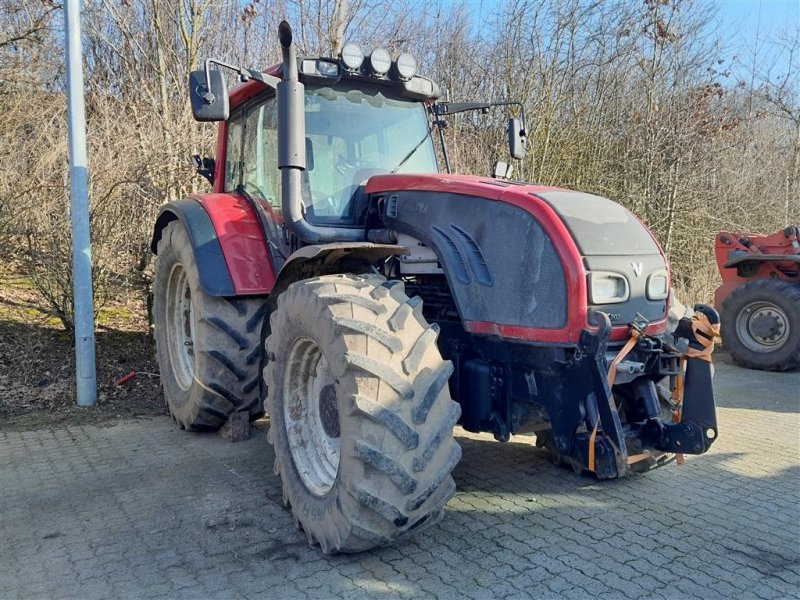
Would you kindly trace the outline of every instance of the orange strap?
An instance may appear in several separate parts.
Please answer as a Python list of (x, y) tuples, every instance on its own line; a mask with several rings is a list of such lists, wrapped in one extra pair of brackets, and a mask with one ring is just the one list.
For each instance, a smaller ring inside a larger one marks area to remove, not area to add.
[(689, 347), (685, 355), (691, 358), (696, 358), (710, 362), (714, 347), (714, 338), (720, 337), (720, 324), (711, 324), (706, 315), (699, 313), (692, 316), (692, 330), (696, 340), (704, 349), (699, 350)]
[[(618, 364), (628, 355), (639, 339), (640, 335), (639, 330), (631, 329), (631, 336), (624, 346), (613, 360), (609, 368), (607, 378), (609, 387), (613, 387), (615, 380)], [(588, 453), (588, 465), (587, 467), (590, 472), (595, 472), (595, 442), (598, 430), (600, 420), (598, 415), (598, 419), (590, 435)]]
[(608, 376), (607, 375), (609, 388), (614, 385), (618, 364), (626, 357), (637, 342), (640, 335), (639, 331), (635, 329), (632, 329), (631, 336), (619, 353), (613, 360), (609, 367)]
[(630, 464), (634, 464), (641, 461), (651, 457), (658, 458), (664, 454), (664, 452), (656, 451), (647, 451), (640, 454), (628, 456), (627, 462), (630, 466)]
[(588, 458), (588, 467), (587, 467), (590, 472), (595, 472), (595, 442), (598, 429), (599, 421), (599, 415), (589, 439)]
[[(673, 406), (672, 407), (672, 420), (676, 423), (680, 423), (682, 416), (683, 384), (683, 376), (688, 354), (688, 352), (681, 357), (679, 373), (677, 376), (675, 388), (672, 393)], [(684, 464), (685, 461), (683, 453), (676, 453), (676, 463), (680, 465)]]
[[(681, 358), (680, 365), (680, 371), (677, 377), (676, 386), (672, 393), (673, 406), (672, 411), (673, 422), (680, 423), (682, 418), (682, 407), (684, 388), (683, 379), (687, 358), (695, 358), (709, 362), (712, 362), (711, 356), (714, 349), (714, 338), (720, 337), (720, 324), (711, 324), (706, 315), (697, 312), (692, 318), (692, 330), (696, 340), (704, 348), (700, 350), (690, 347)], [(684, 455), (676, 452), (676, 463), (684, 464)], [(705, 334), (699, 336), (698, 332)]]

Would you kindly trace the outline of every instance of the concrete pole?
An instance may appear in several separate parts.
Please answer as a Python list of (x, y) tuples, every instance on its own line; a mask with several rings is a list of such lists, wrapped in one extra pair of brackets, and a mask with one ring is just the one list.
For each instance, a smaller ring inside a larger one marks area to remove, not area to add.
[(76, 372), (76, 393), (78, 406), (94, 406), (96, 401), (95, 343), (94, 326), (91, 249), (89, 219), (88, 186), (88, 165), (86, 143), (86, 133), (80, 24), (80, 0), (64, 0), (67, 79), (70, 174), (71, 218), (73, 250), (73, 297), (75, 332)]

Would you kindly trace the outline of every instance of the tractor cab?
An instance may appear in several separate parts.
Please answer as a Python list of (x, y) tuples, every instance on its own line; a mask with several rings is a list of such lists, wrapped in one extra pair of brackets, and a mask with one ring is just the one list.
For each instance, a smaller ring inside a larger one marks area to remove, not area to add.
[[(425, 106), (421, 102), (401, 97), (390, 89), (356, 82), (338, 82), (308, 85), (305, 91), (305, 142), (306, 168), (301, 176), (301, 194), (306, 219), (314, 225), (345, 226), (362, 226), (366, 209), (366, 198), (363, 192), (366, 182), (375, 175), (398, 173), (438, 173), (438, 167), (429, 129)], [(256, 197), (267, 199), (278, 190), (266, 179), (279, 177), (273, 145), (255, 144), (252, 150), (259, 154), (252, 163), (256, 166), (265, 165), (264, 170), (244, 175), (250, 190)], [(275, 122), (270, 122), (270, 114), (258, 117), (265, 136), (275, 136)], [(268, 105), (258, 111), (268, 113)]]
[[(301, 214), (312, 227), (364, 228), (368, 201), (363, 188), (374, 175), (414, 173), (435, 174), (440, 172), (432, 134), (438, 128), (446, 172), (451, 172), (442, 130), (446, 125), (442, 117), (468, 110), (486, 110), (495, 106), (518, 105), (524, 116), (521, 104), (515, 102), (437, 103), (439, 88), (434, 82), (416, 74), (417, 61), (406, 52), (393, 59), (385, 48), (375, 48), (367, 58), (357, 44), (345, 44), (338, 58), (305, 58), (298, 61), (296, 74), (281, 63), (262, 73), (230, 65), (214, 59), (206, 60), (205, 69), (190, 74), (190, 94), (195, 118), (199, 121), (223, 121), (221, 145), (228, 152), (224, 170), (210, 180), (219, 182), (214, 191), (238, 189), (243, 194), (281, 206), (281, 169), (298, 167), (278, 164), (281, 144), (277, 136), (284, 135), (284, 145), (294, 148), (293, 162), (302, 163), (299, 190)], [(524, 118), (509, 120), (509, 148), (514, 159), (524, 157)], [(228, 93), (223, 76), (210, 65), (216, 65), (235, 70), (243, 83)], [(289, 115), (303, 114), (303, 119), (279, 116), (278, 89), (291, 87), (293, 94), (285, 94), (285, 110)], [(198, 172), (206, 174), (213, 159), (197, 159)], [(499, 177), (503, 178), (513, 170), (503, 163)], [(290, 73), (297, 80), (283, 80), (283, 72)], [(343, 235), (344, 240), (353, 240), (352, 233)], [(243, 129), (237, 124), (244, 119), (248, 121)], [(244, 148), (244, 157), (237, 155), (240, 146)], [(324, 236), (332, 241), (336, 232)]]

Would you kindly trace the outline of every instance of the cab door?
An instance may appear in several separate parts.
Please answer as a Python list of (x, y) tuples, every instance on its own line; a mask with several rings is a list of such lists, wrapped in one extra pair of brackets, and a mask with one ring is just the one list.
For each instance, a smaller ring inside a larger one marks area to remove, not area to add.
[(285, 235), (281, 210), (281, 175), (277, 165), (277, 103), (273, 95), (256, 99), (231, 116), (228, 125), (228, 133), (224, 189), (229, 193), (237, 195), (254, 205), (266, 229), (267, 244), (275, 272), (278, 272), (291, 252), (289, 238)]

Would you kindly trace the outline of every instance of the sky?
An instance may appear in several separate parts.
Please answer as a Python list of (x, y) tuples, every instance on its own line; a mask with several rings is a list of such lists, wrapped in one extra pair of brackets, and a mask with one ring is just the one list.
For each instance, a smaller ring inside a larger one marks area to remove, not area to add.
[[(720, 32), (727, 43), (726, 48), (732, 55), (743, 53), (752, 56), (754, 47), (765, 56), (771, 55), (775, 48), (769, 44), (779, 36), (781, 31), (800, 28), (800, 0), (697, 0), (701, 2), (716, 2), (719, 7)], [(773, 74), (783, 74), (792, 68), (788, 61), (788, 53), (782, 54), (783, 60), (779, 60), (771, 67)], [(794, 56), (794, 64), (796, 69), (798, 57)]]
[(760, 28), (762, 34), (779, 28), (787, 24), (800, 23), (800, 0), (717, 0), (720, 7), (720, 14), (725, 24), (731, 27), (738, 33), (755, 40), (756, 28)]
[[(774, 40), (781, 30), (800, 29), (800, 0), (694, 0), (695, 4), (709, 3), (718, 6), (719, 25), (718, 32), (724, 43), (724, 55), (730, 62), (735, 56), (752, 57), (753, 49), (758, 47), (760, 55), (768, 55), (775, 50), (770, 47), (769, 41)], [(504, 0), (443, 0), (443, 4), (466, 4), (480, 15), (490, 12), (493, 6), (501, 4)], [(782, 58), (787, 60), (772, 61), (773, 75), (777, 71), (785, 72), (789, 70), (788, 53), (783, 53)], [(733, 61), (730, 65), (735, 76), (744, 77), (743, 66)], [(795, 69), (800, 57), (800, 47), (795, 53), (794, 61)], [(640, 2), (643, 0), (617, 0), (621, 2)]]
[(709, 1), (716, 1), (722, 23), (722, 32), (735, 38), (739, 38), (749, 46), (758, 40), (763, 41), (785, 28), (800, 25), (800, 0), (699, 0), (700, 2)]

